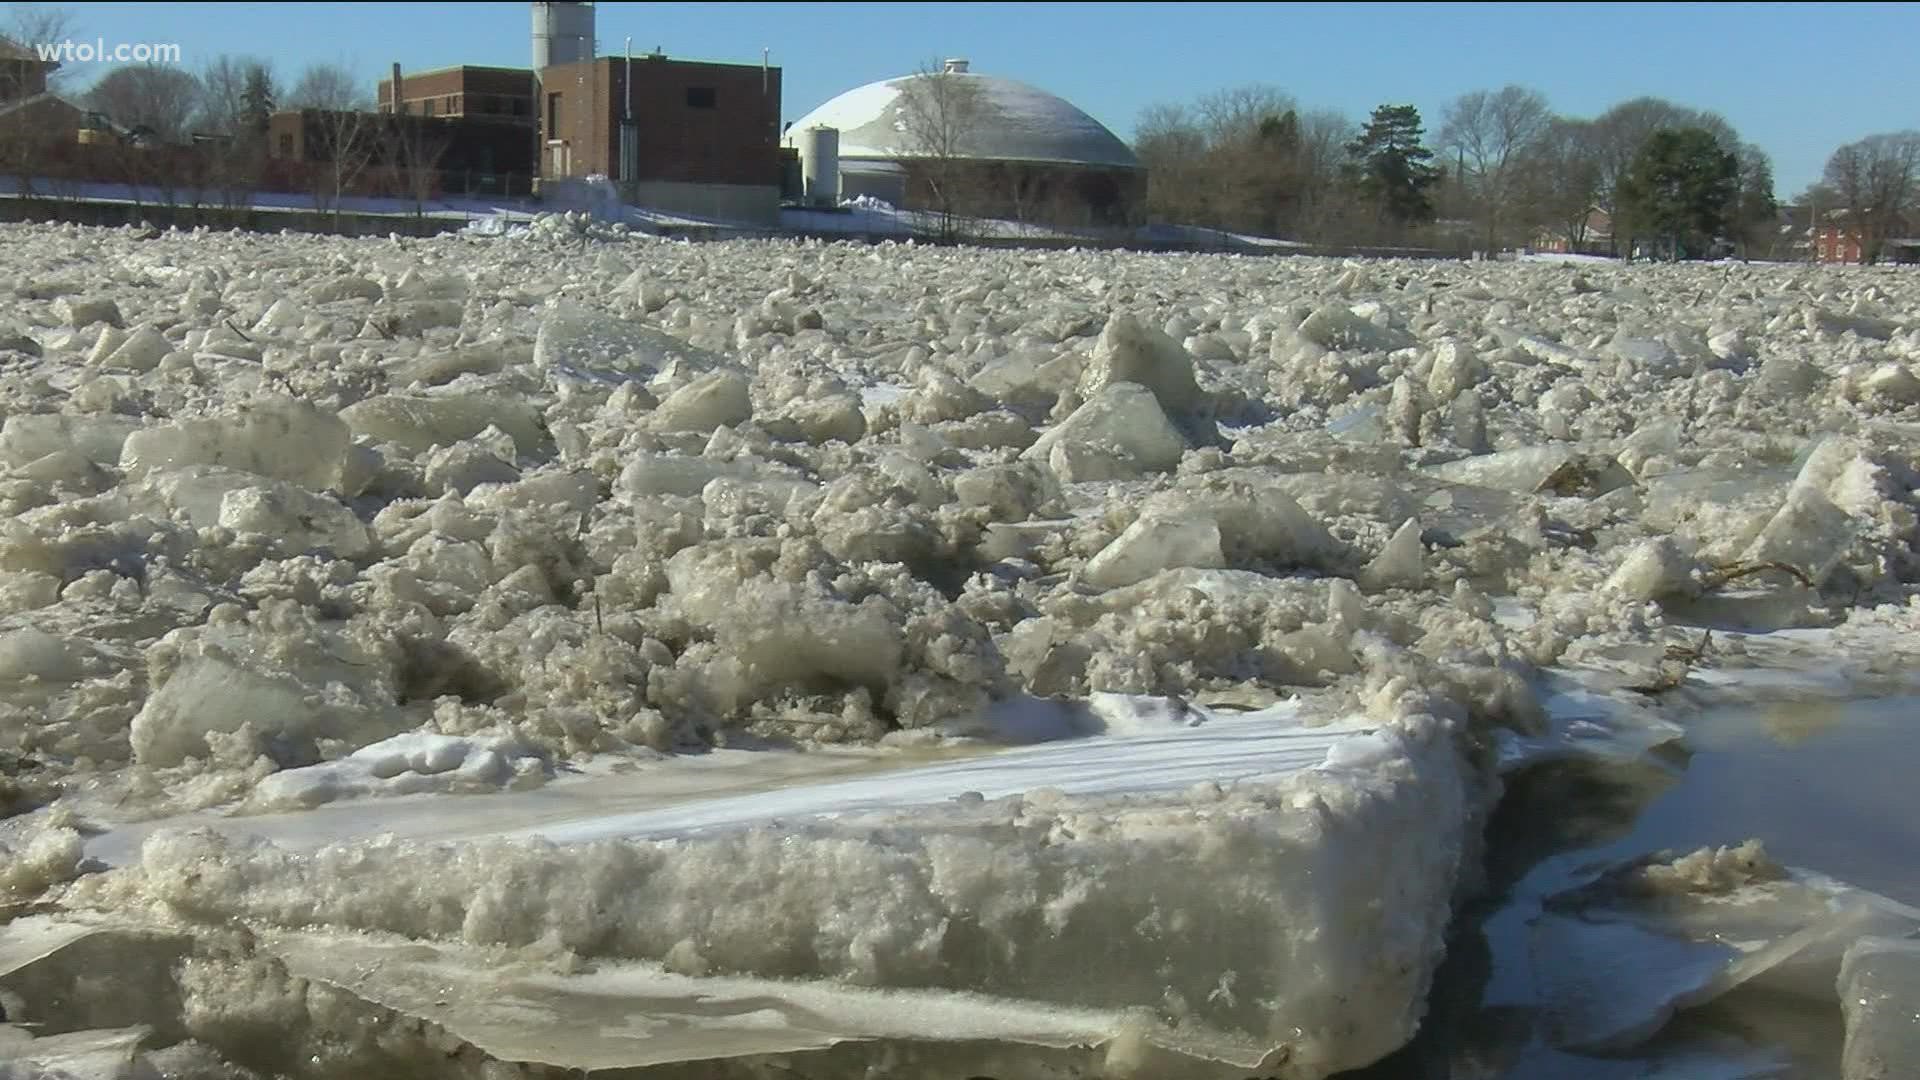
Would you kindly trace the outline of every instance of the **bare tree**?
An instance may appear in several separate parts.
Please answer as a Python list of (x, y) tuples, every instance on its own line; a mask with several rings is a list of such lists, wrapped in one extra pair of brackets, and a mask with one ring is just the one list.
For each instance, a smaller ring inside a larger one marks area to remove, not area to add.
[(423, 214), (425, 205), (436, 189), (440, 162), (450, 148), (451, 138), (441, 122), (428, 117), (397, 113), (380, 117), (386, 130), (382, 155), (399, 174), (404, 188), (414, 203), (417, 216)]
[(289, 107), (297, 109), (363, 110), (372, 108), (371, 97), (362, 90), (360, 80), (347, 66), (337, 63), (319, 63), (306, 67), (284, 103)]
[(106, 74), (86, 93), (85, 100), (90, 108), (106, 114), (121, 127), (148, 134), (156, 141), (170, 144), (184, 141), (194, 120), (203, 109), (201, 83), (193, 74), (180, 68), (162, 64), (141, 64), (121, 67)]
[(1520, 165), (1549, 130), (1553, 117), (1544, 96), (1530, 89), (1511, 84), (1497, 91), (1476, 91), (1461, 96), (1445, 106), (1438, 142), (1441, 151), (1453, 151), (1471, 178), (1470, 187), (1484, 224), (1488, 251), (1498, 246), (1499, 227), (1518, 199)]
[(1599, 198), (1601, 182), (1600, 147), (1591, 121), (1554, 117), (1526, 153), (1517, 159), (1514, 166), (1514, 186), (1521, 213), (1530, 226), (1551, 228), (1565, 237), (1570, 251), (1579, 251), (1589, 240), (1589, 223)]
[(1182, 104), (1155, 104), (1143, 110), (1135, 126), (1134, 153), (1147, 172), (1147, 212), (1152, 219), (1192, 224), (1213, 224), (1215, 216), (1207, 206), (1212, 190), (1201, 180), (1207, 171), (1205, 159), (1209, 141), (1197, 118)]
[(342, 199), (358, 182), (378, 151), (380, 138), (377, 114), (351, 109), (304, 109), (305, 123), (313, 126), (308, 136), (319, 159), (312, 175), (317, 210), (331, 212), (336, 230), (340, 224)]
[(1210, 141), (1216, 144), (1229, 143), (1254, 137), (1261, 124), (1269, 119), (1298, 111), (1298, 105), (1292, 95), (1267, 84), (1248, 84), (1202, 95), (1195, 103), (1194, 113)]
[[(72, 38), (76, 29), (76, 20), (70, 9), (52, 5), (29, 3), (9, 4), (8, 18), (0, 26), (0, 38), (9, 39), (29, 51), (38, 45), (56, 45)], [(56, 66), (45, 71), (48, 91), (59, 93), (72, 78), (74, 73), (70, 67)]]
[(1837, 148), (1826, 163), (1823, 181), (1860, 234), (1863, 261), (1877, 262), (1887, 239), (1912, 210), (1920, 189), (1920, 130), (1872, 135)]
[(969, 156), (988, 117), (989, 103), (982, 85), (968, 73), (931, 60), (901, 84), (897, 100), (898, 126), (902, 136), (901, 153), (914, 161), (933, 197), (933, 206), (940, 216), (942, 238), (955, 239), (956, 212), (959, 208), (970, 163)]
[(1155, 104), (1142, 112), (1135, 128), (1135, 153), (1148, 172), (1148, 213), (1156, 220), (1275, 235), (1296, 235), (1320, 229), (1350, 126), (1343, 115), (1323, 110), (1300, 111), (1291, 95), (1272, 86), (1253, 84), (1207, 94), (1191, 105)]
[(193, 122), (199, 130), (230, 135), (257, 122), (254, 112), (257, 107), (252, 97), (262, 78), (266, 82), (269, 98), (274, 97), (270, 63), (256, 56), (221, 54), (208, 61), (199, 76), (202, 89), (201, 109)]
[(201, 73), (202, 107), (195, 121), (196, 128), (215, 137), (202, 149), (204, 186), (218, 190), (221, 204), (231, 211), (247, 204), (265, 169), (267, 157), (266, 123), (278, 95), (268, 62), (256, 57), (222, 54), (209, 61)]

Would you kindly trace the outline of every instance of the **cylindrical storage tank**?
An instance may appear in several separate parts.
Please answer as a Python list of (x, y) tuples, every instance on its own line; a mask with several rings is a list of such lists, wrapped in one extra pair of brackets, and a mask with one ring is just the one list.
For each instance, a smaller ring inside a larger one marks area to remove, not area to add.
[(595, 29), (593, 4), (578, 2), (536, 2), (532, 4), (532, 66), (536, 72), (548, 66), (591, 59)]
[(802, 132), (799, 146), (802, 172), (802, 189), (805, 200), (812, 205), (837, 206), (840, 186), (839, 169), (839, 132), (837, 128), (813, 125)]

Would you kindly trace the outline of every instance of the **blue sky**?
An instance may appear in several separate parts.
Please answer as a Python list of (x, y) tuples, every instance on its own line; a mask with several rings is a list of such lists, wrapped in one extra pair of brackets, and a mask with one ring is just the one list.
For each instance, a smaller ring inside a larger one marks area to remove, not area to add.
[[(784, 118), (793, 120), (843, 89), (906, 72), (932, 56), (968, 56), (975, 70), (1024, 80), (1068, 98), (1128, 140), (1141, 108), (1254, 81), (1277, 85), (1307, 106), (1337, 108), (1358, 121), (1376, 104), (1412, 102), (1435, 130), (1443, 104), (1462, 92), (1516, 83), (1539, 89), (1562, 114), (1592, 115), (1621, 100), (1648, 94), (1719, 112), (1774, 157), (1778, 195), (1788, 198), (1817, 177), (1833, 147), (1869, 133), (1920, 127), (1920, 5), (1912, 4), (973, 4), (792, 4), (601, 3), (597, 20), (601, 54), (618, 54), (629, 34), (637, 53), (656, 47), (685, 58), (758, 62), (763, 46), (785, 73)], [(527, 3), (302, 4), (97, 3), (71, 6), (82, 40), (179, 42), (190, 68), (222, 52), (263, 54), (288, 80), (310, 61), (343, 62), (371, 82), (396, 59), (408, 70), (466, 63), (527, 65), (530, 15)]]

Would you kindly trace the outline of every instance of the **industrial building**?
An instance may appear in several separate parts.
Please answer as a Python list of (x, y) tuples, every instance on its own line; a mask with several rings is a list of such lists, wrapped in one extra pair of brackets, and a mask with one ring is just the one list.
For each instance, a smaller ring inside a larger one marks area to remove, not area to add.
[[(917, 74), (871, 83), (840, 94), (789, 126), (785, 143), (799, 152), (803, 176), (814, 181), (806, 194), (814, 203), (866, 195), (904, 207), (936, 207), (936, 173), (946, 181), (954, 207), (965, 213), (1065, 225), (1122, 225), (1136, 223), (1144, 200), (1146, 173), (1129, 147), (1104, 126), (1066, 100), (1016, 80), (974, 73), (965, 59), (953, 59), (938, 73)], [(964, 120), (946, 119), (942, 146), (915, 134), (906, 97), (920, 79), (963, 79), (969, 103)]]
[(584, 3), (534, 3), (533, 40), (543, 181), (605, 176), (615, 184), (626, 202), (656, 209), (728, 220), (771, 224), (778, 220), (781, 178), (779, 135), (781, 72), (778, 67), (672, 60), (657, 51), (640, 56), (594, 57), (593, 5)]

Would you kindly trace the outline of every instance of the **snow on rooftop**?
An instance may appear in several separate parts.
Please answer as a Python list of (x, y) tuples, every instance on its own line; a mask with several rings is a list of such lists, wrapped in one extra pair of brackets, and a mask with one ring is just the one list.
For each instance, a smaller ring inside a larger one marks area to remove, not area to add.
[[(1138, 168), (1138, 161), (1127, 145), (1099, 122), (1069, 102), (1043, 90), (1015, 80), (967, 72), (953, 72), (946, 77), (966, 78), (982, 89), (991, 118), (971, 140), (967, 156), (979, 159)], [(795, 132), (820, 125), (840, 130), (840, 158), (884, 158), (917, 156), (904, 132), (898, 102), (903, 88), (917, 76), (907, 76), (863, 85), (833, 98), (794, 123)]]

